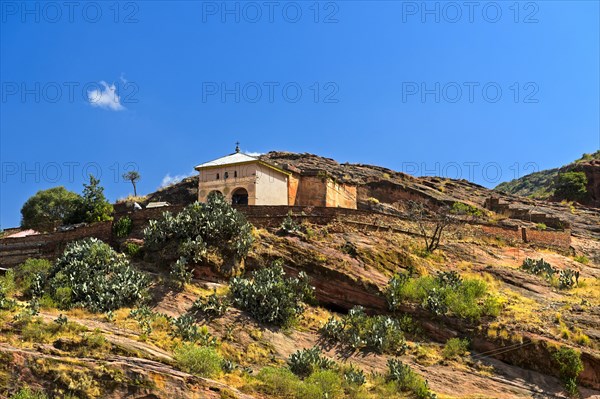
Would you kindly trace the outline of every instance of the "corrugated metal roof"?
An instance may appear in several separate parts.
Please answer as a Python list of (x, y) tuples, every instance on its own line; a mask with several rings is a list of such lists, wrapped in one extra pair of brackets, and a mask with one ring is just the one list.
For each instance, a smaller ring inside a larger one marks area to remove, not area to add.
[(259, 159), (240, 152), (238, 154), (237, 152), (208, 162), (196, 166), (195, 169), (198, 169), (206, 167), (211, 167), (232, 164), (242, 163), (256, 161)]
[(146, 205), (146, 208), (149, 209), (154, 208), (165, 207), (170, 206), (170, 203), (165, 201), (161, 202), (151, 202)]

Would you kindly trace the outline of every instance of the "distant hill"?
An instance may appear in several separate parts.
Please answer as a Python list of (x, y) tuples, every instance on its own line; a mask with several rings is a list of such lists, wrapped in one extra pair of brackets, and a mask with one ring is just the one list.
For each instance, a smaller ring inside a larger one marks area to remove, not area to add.
[(548, 199), (554, 195), (554, 183), (560, 170), (575, 169), (582, 164), (588, 163), (596, 160), (600, 160), (600, 150), (590, 154), (583, 154), (583, 156), (572, 163), (559, 168), (548, 169), (532, 173), (523, 177), (499, 184), (494, 190), (505, 193), (538, 199)]

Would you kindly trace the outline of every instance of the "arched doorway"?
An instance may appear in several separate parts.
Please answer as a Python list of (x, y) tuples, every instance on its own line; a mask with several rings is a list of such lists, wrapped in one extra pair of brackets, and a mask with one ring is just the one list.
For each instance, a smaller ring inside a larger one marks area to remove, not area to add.
[(235, 205), (248, 205), (248, 193), (246, 189), (242, 188), (237, 188), (232, 194), (232, 204)]
[(207, 197), (208, 199), (208, 197), (218, 195), (218, 196), (223, 197), (223, 193), (220, 191), (218, 190), (214, 190), (210, 192), (209, 193)]

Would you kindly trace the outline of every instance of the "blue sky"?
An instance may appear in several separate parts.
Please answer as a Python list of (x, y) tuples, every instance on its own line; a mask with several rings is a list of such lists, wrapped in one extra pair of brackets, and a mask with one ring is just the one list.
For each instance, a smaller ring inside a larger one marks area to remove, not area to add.
[(136, 168), (141, 172), (140, 193), (152, 192), (171, 178), (192, 173), (194, 165), (232, 152), (238, 139), (244, 152), (290, 151), (316, 153), (343, 162), (370, 163), (416, 174), (434, 174), (466, 178), (489, 187), (536, 170), (559, 166), (599, 148), (599, 7), (597, 1), (475, 2), (471, 7), (462, 2), (312, 2), (81, 2), (77, 3), (0, 1), (0, 108), (1, 157), (0, 224), (3, 228), (19, 225), (21, 205), (37, 190), (61, 185), (80, 193), (86, 172), (99, 175), (111, 201), (132, 193), (131, 185), (119, 178), (125, 169)]

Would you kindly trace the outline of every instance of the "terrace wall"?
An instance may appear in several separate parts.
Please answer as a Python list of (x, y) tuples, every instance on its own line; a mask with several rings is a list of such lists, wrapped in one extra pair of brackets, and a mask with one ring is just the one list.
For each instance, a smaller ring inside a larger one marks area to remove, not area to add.
[[(289, 213), (299, 222), (305, 221), (315, 224), (324, 225), (337, 223), (356, 227), (367, 230), (392, 231), (413, 235), (417, 235), (407, 218), (364, 210), (341, 208), (297, 206), (238, 206), (237, 209), (244, 213), (249, 221), (258, 228), (277, 228)], [(0, 238), (0, 268), (14, 267), (28, 258), (34, 257), (52, 259), (58, 257), (68, 242), (88, 237), (95, 237), (113, 245), (118, 242), (112, 232), (112, 222), (101, 222), (67, 231), (36, 235), (18, 238)], [(571, 243), (570, 230), (560, 231), (544, 231), (507, 226), (484, 224), (472, 224), (484, 235), (500, 238), (513, 244), (524, 243), (565, 251), (569, 250)], [(169, 207), (120, 212), (115, 215), (115, 221), (124, 216), (129, 216), (133, 223), (131, 238), (143, 239), (143, 230), (150, 220), (159, 218), (166, 211), (177, 214), (184, 206), (171, 206)]]

